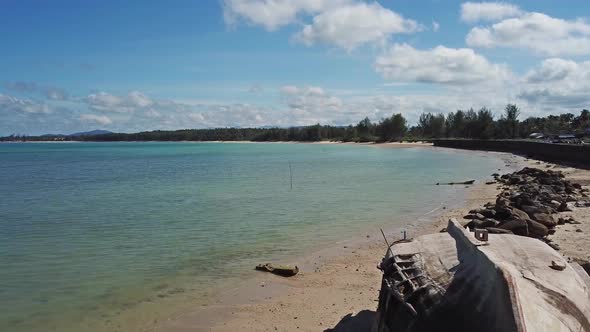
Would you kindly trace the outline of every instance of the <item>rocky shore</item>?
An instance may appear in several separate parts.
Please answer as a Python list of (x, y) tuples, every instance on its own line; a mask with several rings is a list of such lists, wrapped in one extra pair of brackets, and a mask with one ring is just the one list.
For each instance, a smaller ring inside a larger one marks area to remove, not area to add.
[[(552, 236), (556, 233), (558, 225), (570, 224), (577, 225), (582, 224), (575, 217), (566, 213), (578, 208), (590, 207), (589, 191), (580, 184), (567, 179), (562, 171), (544, 170), (531, 167), (526, 167), (521, 170), (513, 173), (501, 175), (493, 174), (496, 181), (502, 186), (497, 189), (501, 190), (495, 201), (486, 203), (483, 208), (470, 210), (463, 218), (468, 221), (466, 225), (469, 229), (485, 229), (490, 233), (507, 233), (537, 238), (545, 242), (555, 250), (561, 250), (560, 245), (552, 240)], [(583, 259), (578, 259), (582, 265), (588, 267), (588, 262)], [(584, 232), (579, 228), (576, 232)]]

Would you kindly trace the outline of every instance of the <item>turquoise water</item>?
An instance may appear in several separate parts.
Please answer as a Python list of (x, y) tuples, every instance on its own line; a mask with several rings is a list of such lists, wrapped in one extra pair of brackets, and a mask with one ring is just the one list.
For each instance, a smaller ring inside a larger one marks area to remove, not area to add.
[[(217, 286), (228, 280), (251, 276), (254, 263), (295, 257), (313, 248), (318, 248), (369, 229), (400, 224), (461, 196), (462, 186), (433, 186), (437, 182), (484, 178), (502, 165), (500, 161), (470, 153), (419, 148), (393, 149), (362, 146), (321, 144), (125, 143), (82, 143), (38, 144), (0, 144), (0, 314), (0, 331), (138, 331), (187, 304), (205, 302)], [(292, 169), (293, 186), (291, 190), (289, 163)]]

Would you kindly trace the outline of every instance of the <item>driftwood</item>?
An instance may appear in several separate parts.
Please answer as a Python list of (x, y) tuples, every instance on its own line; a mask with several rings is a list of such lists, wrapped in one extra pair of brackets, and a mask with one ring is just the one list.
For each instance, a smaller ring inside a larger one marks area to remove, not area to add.
[(440, 183), (436, 183), (436, 185), (470, 185), (474, 184), (475, 180), (469, 180), (467, 181), (462, 182), (458, 182)]
[(266, 263), (268, 264), (260, 264), (255, 267), (256, 270), (270, 272), (274, 274), (286, 277), (290, 277), (296, 275), (299, 271), (298, 267), (296, 266), (282, 265), (277, 265), (270, 263)]

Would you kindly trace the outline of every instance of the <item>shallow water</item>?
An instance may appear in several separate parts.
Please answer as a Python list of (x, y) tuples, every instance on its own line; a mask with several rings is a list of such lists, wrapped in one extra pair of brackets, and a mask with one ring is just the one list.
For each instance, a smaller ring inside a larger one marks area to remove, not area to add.
[[(234, 279), (252, 276), (252, 266), (257, 262), (287, 259), (357, 234), (364, 230), (401, 224), (444, 204), (455, 203), (462, 193), (462, 186), (434, 186), (433, 183), (484, 178), (501, 166), (502, 161), (473, 153), (425, 148), (391, 149), (349, 145), (313, 144), (135, 143), (85, 143), (33, 144), (0, 144), (0, 331), (137, 331), (170, 314), (184, 305), (205, 302), (217, 286)], [(292, 190), (289, 165), (292, 170)]]

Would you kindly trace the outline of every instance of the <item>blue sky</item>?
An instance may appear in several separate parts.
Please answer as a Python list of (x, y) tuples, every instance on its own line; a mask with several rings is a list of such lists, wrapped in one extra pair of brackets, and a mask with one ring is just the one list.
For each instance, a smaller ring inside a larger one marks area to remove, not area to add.
[(368, 115), (373, 121), (401, 111), (412, 124), (423, 111), (444, 113), (458, 109), (489, 107), (499, 115), (506, 102), (517, 103), (525, 116), (579, 111), (590, 103), (590, 1), (544, 1), (476, 2), (431, 0), (383, 0), (378, 2), (358, 0), (304, 0), (146, 1), (51, 1), (1, 0), (0, 5), (0, 32), (3, 38), (0, 48), (0, 135), (62, 133), (99, 128), (127, 132), (158, 129), (302, 125), (318, 123), (339, 125), (354, 123)]

